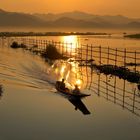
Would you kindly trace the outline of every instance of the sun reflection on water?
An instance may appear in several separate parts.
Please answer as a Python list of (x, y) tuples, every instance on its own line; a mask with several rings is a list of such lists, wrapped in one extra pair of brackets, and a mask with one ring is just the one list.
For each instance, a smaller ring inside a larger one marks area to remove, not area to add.
[(56, 76), (57, 80), (61, 81), (64, 77), (66, 85), (66, 86), (71, 89), (74, 89), (76, 84), (80, 89), (83, 88), (84, 88), (84, 84), (83, 80), (79, 71), (79, 68), (77, 62), (71, 62), (57, 61), (52, 67), (52, 69)]
[(61, 41), (65, 43), (66, 47), (65, 45), (65, 48), (67, 52), (73, 54), (71, 55), (75, 55), (76, 49), (77, 47), (78, 49), (79, 44), (79, 40), (78, 36), (70, 35), (72, 36), (63, 36), (61, 39)]

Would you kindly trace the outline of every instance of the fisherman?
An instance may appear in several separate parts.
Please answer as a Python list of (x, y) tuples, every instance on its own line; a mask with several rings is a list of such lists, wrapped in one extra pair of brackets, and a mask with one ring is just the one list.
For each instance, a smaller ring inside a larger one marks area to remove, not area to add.
[(138, 94), (140, 97), (140, 84), (137, 85), (138, 90)]
[(80, 89), (79, 89), (78, 85), (75, 85), (75, 89), (73, 91), (74, 94), (79, 94), (80, 93)]
[(139, 91), (140, 89), (140, 84), (137, 85), (138, 89)]
[(64, 79), (62, 79), (62, 81), (60, 83), (59, 88), (63, 90), (65, 90), (66, 89), (64, 81)]
[(3, 91), (2, 89), (2, 85), (0, 85), (0, 99), (1, 99)]

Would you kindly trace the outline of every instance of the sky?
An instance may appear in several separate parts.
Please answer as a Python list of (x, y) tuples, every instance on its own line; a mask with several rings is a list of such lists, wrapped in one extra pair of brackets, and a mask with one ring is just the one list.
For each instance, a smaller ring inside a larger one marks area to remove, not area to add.
[(20, 12), (31, 13), (58, 13), (74, 11), (81, 11), (93, 14), (100, 15), (122, 15), (130, 17), (135, 17), (140, 18), (140, 0), (1, 0), (0, 4), (0, 8), (5, 10), (8, 11)]

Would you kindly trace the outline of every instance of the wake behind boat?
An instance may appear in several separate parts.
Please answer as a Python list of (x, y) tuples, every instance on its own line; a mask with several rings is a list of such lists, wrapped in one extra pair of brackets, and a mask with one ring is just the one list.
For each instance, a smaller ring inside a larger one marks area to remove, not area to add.
[(69, 89), (68, 88), (64, 88), (62, 89), (60, 85), (62, 84), (62, 81), (56, 81), (55, 87), (57, 90), (58, 91), (64, 94), (65, 95), (72, 97), (78, 98), (82, 98), (85, 97), (90, 96), (90, 94), (86, 94), (79, 92), (80, 93), (75, 93)]

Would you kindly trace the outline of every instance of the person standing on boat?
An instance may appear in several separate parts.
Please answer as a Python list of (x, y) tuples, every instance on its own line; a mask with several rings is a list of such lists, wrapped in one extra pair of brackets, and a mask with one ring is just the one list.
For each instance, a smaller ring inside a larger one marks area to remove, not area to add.
[(79, 90), (78, 85), (75, 85), (75, 89), (73, 91), (74, 94), (80, 94), (80, 88)]
[(59, 88), (63, 90), (65, 90), (66, 89), (64, 81), (64, 79), (62, 79), (62, 81), (60, 83)]

